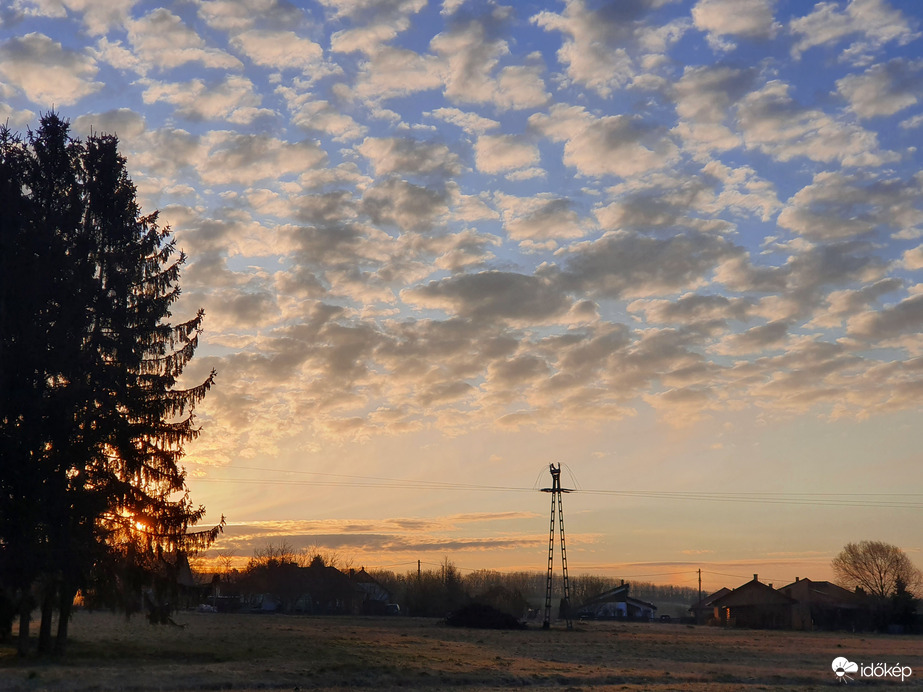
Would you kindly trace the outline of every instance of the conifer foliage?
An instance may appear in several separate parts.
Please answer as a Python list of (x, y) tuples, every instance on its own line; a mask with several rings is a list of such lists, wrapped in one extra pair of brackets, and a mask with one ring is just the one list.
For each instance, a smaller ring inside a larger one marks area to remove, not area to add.
[[(199, 435), (192, 413), (214, 382), (215, 372), (192, 388), (178, 387), (179, 378), (196, 350), (204, 316), (201, 310), (187, 322), (171, 323), (171, 307), (179, 296), (180, 269), (186, 259), (176, 248), (169, 229), (159, 227), (156, 213), (142, 217), (116, 137), (96, 134), (83, 141), (70, 137), (69, 124), (54, 112), (42, 117), (39, 129), (24, 138), (0, 127), (0, 601), (15, 605), (19, 618), (19, 652), (28, 648), (29, 618), (35, 608), (42, 610), (38, 650), (64, 650), (71, 604), (78, 589), (88, 598), (131, 611), (143, 596), (169, 583), (170, 570), (182, 556), (212, 544), (224, 524), (196, 530), (206, 511), (190, 501), (181, 460), (184, 444)], [(52, 643), (52, 612), (59, 611), (57, 636)]]

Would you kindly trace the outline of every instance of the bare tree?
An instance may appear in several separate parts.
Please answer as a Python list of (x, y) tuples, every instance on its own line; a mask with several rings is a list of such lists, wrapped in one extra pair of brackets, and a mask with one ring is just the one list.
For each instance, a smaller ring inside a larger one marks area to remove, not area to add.
[(918, 593), (923, 585), (923, 575), (899, 547), (879, 541), (863, 541), (847, 544), (831, 563), (835, 575), (838, 582), (851, 588), (860, 588), (868, 593), (885, 598), (890, 597), (898, 591), (898, 585), (902, 583), (908, 592)]
[(298, 564), (297, 555), (291, 545), (283, 539), (278, 544), (271, 542), (265, 547), (254, 550), (254, 556), (249, 562), (248, 567), (263, 565), (274, 566), (284, 564)]

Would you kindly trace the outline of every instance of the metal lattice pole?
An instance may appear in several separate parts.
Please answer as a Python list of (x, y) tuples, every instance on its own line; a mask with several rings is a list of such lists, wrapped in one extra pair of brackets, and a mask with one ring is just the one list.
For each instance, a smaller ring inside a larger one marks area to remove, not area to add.
[(563, 576), (563, 598), (561, 604), (561, 615), (565, 618), (567, 629), (572, 629), (573, 625), (570, 612), (569, 589), (567, 566), (566, 547), (562, 499), (563, 493), (558, 481), (558, 491), (557, 495), (559, 519)]
[(551, 503), (550, 526), (548, 548), (546, 591), (543, 626), (544, 630), (550, 628), (553, 576), (553, 557), (554, 539), (555, 517), (555, 501), (556, 493), (553, 488), (551, 491)]
[(569, 593), (569, 584), (568, 580), (562, 496), (565, 491), (561, 488), (560, 479), (560, 463), (556, 466), (550, 463), (550, 470), (552, 477), (552, 488), (542, 488), (542, 491), (551, 493), (551, 507), (545, 605), (543, 628), (550, 629), (553, 576), (553, 557), (556, 504), (560, 533), (563, 574), (563, 598), (561, 602), (561, 614), (566, 621), (568, 630), (573, 628), (572, 621), (570, 614)]

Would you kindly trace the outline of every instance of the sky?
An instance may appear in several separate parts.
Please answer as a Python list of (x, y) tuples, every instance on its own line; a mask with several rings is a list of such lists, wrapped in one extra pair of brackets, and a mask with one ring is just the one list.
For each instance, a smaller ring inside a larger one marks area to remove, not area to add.
[(197, 412), (201, 433), (184, 458), (192, 498), (229, 523), (209, 556), (242, 562), (270, 543), (323, 552), (351, 565), (405, 571), (450, 560), (462, 569), (545, 570), (547, 562), (550, 463), (561, 463), (565, 513), (569, 571), (692, 586), (737, 586), (753, 576), (781, 585), (797, 578), (831, 579), (830, 560), (846, 543), (869, 539), (894, 543), (923, 567), (923, 338), (923, 58), (923, 5), (915, 0), (696, 0), (553, 1), (407, 0), (4, 0), (0, 9), (0, 121), (23, 133), (52, 108), (71, 121), (73, 134), (116, 133), (145, 214), (157, 210), (187, 256), (176, 320), (205, 308), (205, 332), (184, 376), (191, 385), (216, 368), (217, 384)]

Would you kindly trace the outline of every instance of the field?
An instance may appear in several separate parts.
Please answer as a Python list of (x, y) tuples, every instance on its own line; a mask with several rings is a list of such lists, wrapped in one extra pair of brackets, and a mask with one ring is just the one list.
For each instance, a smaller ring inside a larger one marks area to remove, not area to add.
[(546, 632), (536, 626), (522, 631), (495, 631), (452, 628), (433, 620), (406, 618), (317, 617), (180, 613), (174, 618), (181, 627), (149, 625), (142, 617), (129, 620), (106, 613), (78, 612), (71, 624), (70, 652), (62, 661), (18, 660), (11, 648), (0, 648), (0, 690), (114, 690), (397, 689), (497, 689), (520, 686), (626, 690), (818, 690), (838, 685), (830, 662), (840, 655), (854, 662), (910, 666), (914, 674), (905, 681), (874, 682), (855, 673), (852, 685), (874, 690), (923, 684), (923, 638), (916, 636), (730, 630), (661, 623), (577, 622), (573, 632), (557, 626)]

